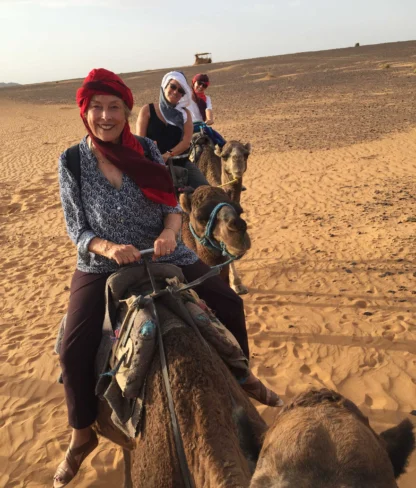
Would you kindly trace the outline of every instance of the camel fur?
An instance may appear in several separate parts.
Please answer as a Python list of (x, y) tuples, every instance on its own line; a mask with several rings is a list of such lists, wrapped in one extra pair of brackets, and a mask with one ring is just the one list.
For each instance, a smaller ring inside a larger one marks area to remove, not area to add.
[[(266, 425), (237, 382), (215, 351), (207, 349), (190, 328), (172, 329), (164, 336), (164, 340), (174, 403), (189, 468), (197, 488), (248, 488), (260, 448), (262, 437), (266, 429)], [(138, 438), (136, 449), (131, 452), (132, 462), (132, 488), (160, 487), (167, 488), (184, 488), (176, 453), (166, 395), (162, 378), (158, 354), (152, 365), (147, 382), (146, 401), (146, 410), (143, 429)]]
[[(225, 144), (222, 149), (218, 145), (214, 147), (212, 140), (205, 134), (196, 133), (193, 137), (192, 142), (193, 152), (192, 150), (193, 160), (207, 179), (210, 185), (215, 186), (221, 186), (233, 201), (240, 203), (242, 187), (242, 177), (247, 168), (247, 160), (251, 150), (251, 143), (243, 144), (237, 141), (230, 141)], [(234, 263), (231, 263), (229, 272), (231, 275), (231, 282), (239, 283), (238, 287), (232, 288), (239, 294), (244, 294), (249, 291), (242, 283), (237, 271)]]
[[(158, 302), (158, 315), (161, 324), (165, 324), (163, 339), (174, 406), (189, 468), (195, 483), (195, 488), (248, 488), (261, 448), (261, 442), (267, 427), (234, 376), (212, 347), (194, 329), (184, 322), (164, 302)], [(185, 487), (177, 457), (169, 409), (162, 376), (159, 353), (156, 353), (151, 362), (146, 379), (144, 401), (144, 412), (137, 438), (132, 439), (115, 427), (111, 417), (111, 411), (106, 400), (100, 398), (95, 431), (122, 447), (125, 461), (124, 488), (146, 488), (151, 487), (180, 488)]]
[[(251, 151), (251, 143), (243, 144), (235, 140), (229, 141), (221, 148), (217, 145), (214, 147), (212, 140), (206, 135), (202, 135), (198, 133), (193, 135), (194, 161), (212, 186), (217, 186), (224, 185), (223, 188), (233, 201), (240, 203), (243, 175), (247, 169), (247, 161)], [(234, 180), (237, 180), (232, 183), (228, 183)]]
[(409, 420), (404, 420), (397, 426), (378, 435), (371, 428), (368, 420), (354, 403), (335, 392), (327, 389), (308, 391), (299, 395), (281, 411), (266, 434), (257, 467), (249, 488), (397, 488), (396, 478), (404, 472), (408, 458), (415, 446), (413, 426)]
[[(250, 248), (251, 244), (247, 231), (246, 222), (241, 218), (242, 210), (241, 206), (231, 200), (223, 189), (210, 186), (201, 186), (191, 194), (185, 193), (180, 196), (180, 203), (185, 213), (183, 217), (182, 232), (182, 237), (185, 244), (196, 252), (201, 260), (210, 266), (221, 264), (228, 260), (219, 250), (213, 250), (204, 246), (195, 239), (189, 228), (189, 220), (199, 238), (203, 236), (211, 213), (217, 204), (224, 202), (231, 204), (222, 208), (218, 213), (213, 231), (213, 235), (217, 242), (223, 242), (230, 253), (235, 256), (241, 256)], [(220, 276), (238, 293), (244, 292), (245, 288), (237, 274), (231, 274), (232, 282), (230, 276), (229, 265), (222, 267)]]

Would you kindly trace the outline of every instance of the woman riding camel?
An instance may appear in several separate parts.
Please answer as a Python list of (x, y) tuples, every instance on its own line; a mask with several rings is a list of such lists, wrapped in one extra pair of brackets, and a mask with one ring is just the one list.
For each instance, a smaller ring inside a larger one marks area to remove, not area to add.
[(196, 74), (192, 80), (192, 98), (188, 108), (191, 113), (194, 127), (194, 132), (199, 132), (202, 126), (205, 133), (211, 138), (213, 142), (221, 147), (226, 143), (225, 139), (216, 131), (210, 127), (214, 122), (214, 120), (211, 97), (206, 95), (205, 91), (211, 83), (207, 74)]
[(188, 154), (193, 132), (193, 127), (191, 114), (187, 108), (191, 101), (191, 91), (184, 75), (180, 72), (173, 71), (166, 74), (163, 78), (160, 89), (159, 104), (148, 104), (141, 107), (136, 126), (136, 132), (139, 136), (147, 137), (156, 143), (165, 163), (171, 156), (176, 158), (172, 160), (174, 165), (181, 166), (188, 170), (188, 185), (195, 189), (200, 186), (209, 184), (205, 177), (201, 172), (198, 167), (189, 161)]
[[(142, 146), (130, 131), (128, 120), (133, 104), (132, 92), (117, 75), (104, 69), (95, 69), (90, 72), (76, 96), (82, 119), (88, 134), (79, 144), (80, 179), (75, 177), (66, 152), (61, 155), (59, 163), (60, 194), (69, 237), (76, 244), (78, 256), (76, 269), (72, 278), (66, 325), (60, 353), (60, 359), (72, 437), (65, 458), (58, 467), (54, 479), (54, 488), (66, 486), (76, 475), (82, 462), (97, 447), (98, 439), (91, 427), (97, 416), (97, 399), (95, 395), (95, 358), (101, 338), (105, 307), (104, 291), (107, 278), (121, 266), (141, 261), (140, 249), (155, 247), (154, 259), (159, 262), (171, 263), (180, 267), (187, 280), (191, 281), (205, 274), (210, 269), (177, 238), (181, 225), (181, 209), (177, 204), (171, 179), (157, 147), (147, 140), (153, 162), (146, 158)], [(217, 311), (217, 316), (235, 336), (247, 357), (249, 352), (242, 300), (218, 277), (213, 277), (196, 288), (201, 298)], [(251, 373), (242, 385), (247, 393), (261, 402), (274, 406), (280, 405), (280, 398), (265, 386)]]

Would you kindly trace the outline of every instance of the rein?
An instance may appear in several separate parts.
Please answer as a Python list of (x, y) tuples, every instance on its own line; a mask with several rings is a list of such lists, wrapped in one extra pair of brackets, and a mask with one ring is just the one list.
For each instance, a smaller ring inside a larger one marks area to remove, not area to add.
[(157, 285), (146, 258), (143, 258), (144, 264), (153, 288), (153, 293), (149, 300), (152, 312), (156, 325), (158, 337), (160, 361), (161, 361), (162, 375), (168, 402), (168, 405), (170, 414), (174, 440), (182, 477), (186, 488), (195, 488), (195, 484), (192, 476), (190, 472), (186, 457), (181, 434), (175, 410), (169, 376), (166, 355), (164, 348), (162, 330), (157, 308), (154, 301), (158, 294)]
[(218, 184), (218, 188), (221, 188), (236, 182), (240, 179), (238, 178), (234, 178), (234, 179), (229, 181), (223, 184), (219, 185)]
[[(175, 446), (183, 481), (185, 488), (196, 488), (186, 457), (181, 433), (175, 410), (170, 382), (166, 355), (163, 342), (163, 336), (158, 311), (155, 302), (156, 299), (167, 294), (178, 295), (185, 290), (192, 289), (211, 277), (219, 274), (222, 267), (234, 260), (239, 258), (233, 256), (227, 252), (233, 258), (226, 262), (212, 267), (207, 273), (188, 284), (183, 284), (178, 288), (167, 286), (165, 289), (159, 290), (154, 276), (150, 268), (147, 254), (151, 254), (154, 249), (149, 249), (142, 252), (142, 256), (145, 268), (149, 277), (153, 290), (151, 294), (145, 297), (141, 297), (140, 308), (149, 307), (156, 325), (159, 347), (159, 351), (162, 373), (171, 421)], [(123, 449), (125, 464), (126, 487), (132, 486), (131, 473), (129, 466), (131, 461), (130, 455), (130, 451)], [(188, 311), (187, 314), (193, 324), (194, 329), (202, 343), (210, 350), (209, 346), (199, 331)], [(228, 204), (224, 203), (218, 205), (211, 214), (212, 222), (221, 207)], [(229, 393), (233, 407), (238, 407), (230, 391)], [(124, 355), (119, 364), (125, 359)]]
[[(153, 292), (150, 296), (145, 298), (142, 305), (146, 304), (150, 306), (156, 325), (158, 337), (160, 361), (161, 361), (162, 375), (168, 402), (168, 406), (171, 419), (174, 440), (182, 477), (186, 488), (195, 488), (195, 484), (187, 462), (182, 437), (175, 410), (169, 376), (167, 361), (163, 341), (163, 336), (159, 316), (155, 302), (155, 299), (167, 294), (178, 294), (183, 291), (193, 288), (211, 277), (219, 274), (221, 268), (229, 262), (212, 267), (209, 272), (192, 282), (182, 286), (175, 290), (168, 286), (166, 289), (158, 290), (156, 282), (149, 266), (147, 257), (143, 256), (144, 264), (152, 285)], [(195, 325), (195, 330), (199, 338), (206, 347), (210, 348), (201, 334)], [(236, 405), (233, 397), (231, 395), (232, 406)]]
[(223, 202), (217, 205), (212, 211), (206, 226), (204, 234), (202, 237), (199, 237), (189, 221), (189, 228), (194, 238), (203, 246), (211, 250), (220, 251), (222, 255), (228, 258), (227, 262), (216, 265), (222, 267), (240, 258), (231, 254), (227, 249), (223, 241), (218, 242), (213, 236), (213, 231), (215, 224), (215, 220), (220, 209), (226, 206), (234, 207), (231, 204)]

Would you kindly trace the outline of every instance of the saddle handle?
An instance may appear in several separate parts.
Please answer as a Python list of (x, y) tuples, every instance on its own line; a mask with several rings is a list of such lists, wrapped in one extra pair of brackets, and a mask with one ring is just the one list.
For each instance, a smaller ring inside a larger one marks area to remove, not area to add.
[(141, 257), (142, 257), (153, 254), (154, 252), (154, 248), (147, 248), (149, 249), (139, 250), (139, 251), (141, 255)]

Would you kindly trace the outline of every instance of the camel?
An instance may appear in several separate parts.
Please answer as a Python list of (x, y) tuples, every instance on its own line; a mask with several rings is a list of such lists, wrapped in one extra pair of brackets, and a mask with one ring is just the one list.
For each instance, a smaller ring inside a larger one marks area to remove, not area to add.
[[(248, 488), (260, 447), (260, 438), (267, 428), (257, 411), (217, 354), (213, 350), (210, 354), (199, 342), (191, 329), (169, 332), (166, 337), (170, 378), (173, 392), (173, 398), (190, 471), (193, 476), (196, 488)], [(133, 453), (132, 474), (133, 488), (163, 487), (168, 488), (181, 488), (185, 486), (181, 476), (174, 446), (168, 408), (162, 381), (159, 362), (155, 361), (151, 370), (148, 386), (145, 426)], [(243, 410), (247, 415), (243, 422), (236, 421)]]
[(308, 391), (299, 395), (283, 409), (267, 432), (250, 488), (397, 488), (396, 480), (405, 470), (408, 458), (415, 447), (415, 441), (412, 422), (405, 420), (396, 426), (377, 435), (370, 426), (369, 422), (354, 403), (335, 392), (327, 389)]
[[(189, 225), (189, 221), (199, 239), (204, 236), (211, 213), (218, 204), (225, 203), (227, 204), (218, 211), (212, 231), (212, 235), (218, 245), (222, 242), (231, 255), (240, 257), (250, 248), (251, 244), (247, 231), (247, 224), (240, 216), (242, 212), (241, 206), (231, 200), (223, 189), (210, 186), (200, 186), (192, 194), (186, 193), (180, 195), (180, 203), (185, 213), (183, 217), (182, 232), (182, 239), (187, 246), (195, 251), (202, 261), (211, 267), (228, 261), (228, 257), (223, 255), (221, 250), (207, 247), (197, 240), (191, 232)], [(220, 275), (238, 294), (246, 293), (247, 289), (242, 285), (241, 280), (236, 272), (230, 272), (230, 266), (226, 265), (222, 269)]]
[[(237, 141), (230, 141), (225, 144), (222, 149), (218, 145), (214, 147), (212, 140), (205, 134), (197, 133), (193, 135), (191, 157), (212, 186), (221, 186), (233, 201), (239, 203), (242, 189), (242, 177), (247, 168), (247, 160), (251, 150), (251, 143), (243, 144)], [(242, 283), (239, 277), (234, 263), (230, 263), (230, 273), (232, 277), (232, 283), (239, 282), (238, 291), (233, 287), (238, 294), (244, 294), (249, 291)]]
[(240, 203), (240, 199), (242, 187), (242, 179), (247, 167), (247, 160), (251, 150), (251, 143), (243, 144), (237, 141), (229, 141), (221, 148), (217, 145), (214, 147), (212, 140), (206, 135), (198, 133), (193, 135), (192, 144), (193, 149), (191, 153), (193, 160), (212, 186), (222, 186), (233, 201)]
[[(208, 347), (196, 334), (194, 330), (183, 323), (170, 329), (162, 336), (166, 354), (174, 407), (182, 439), (188, 467), (196, 488), (248, 488), (261, 447), (261, 442), (267, 427), (255, 408), (231, 372), (214, 349)], [(147, 488), (151, 487), (182, 488), (188, 487), (183, 480), (176, 452), (167, 398), (162, 376), (159, 354), (155, 354), (146, 379), (145, 412), (139, 436), (133, 441), (116, 429), (109, 418), (109, 408), (104, 400), (100, 401), (99, 414), (96, 431), (122, 446), (125, 457), (125, 488)], [(162, 323), (171, 323), (179, 319), (163, 306), (157, 309)]]

